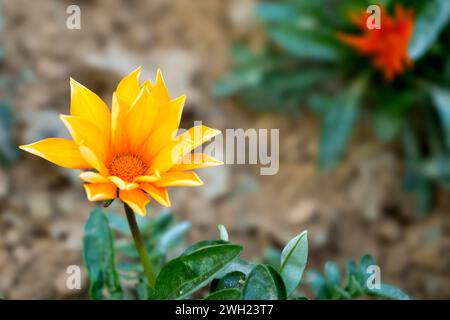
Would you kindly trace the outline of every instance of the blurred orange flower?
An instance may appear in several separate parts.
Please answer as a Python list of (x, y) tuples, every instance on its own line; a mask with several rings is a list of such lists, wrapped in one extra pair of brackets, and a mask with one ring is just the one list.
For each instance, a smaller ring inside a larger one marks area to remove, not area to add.
[(401, 5), (397, 4), (395, 8), (395, 15), (391, 17), (386, 12), (383, 7), (381, 11), (381, 29), (371, 29), (367, 28), (366, 23), (369, 14), (364, 11), (360, 14), (350, 13), (350, 20), (364, 32), (360, 35), (354, 35), (341, 33), (338, 35), (340, 40), (355, 48), (360, 54), (370, 56), (375, 67), (384, 72), (386, 79), (391, 80), (397, 75), (402, 74), (406, 67), (412, 66), (412, 61), (409, 57), (408, 52), (408, 45), (411, 38), (414, 26), (414, 15), (412, 10), (405, 10)]
[(196, 126), (177, 136), (177, 132), (180, 122), (185, 99), (184, 95), (172, 100), (159, 70), (154, 86), (149, 80), (139, 85), (140, 67), (120, 81), (112, 99), (112, 110), (94, 93), (71, 78), (71, 115), (60, 116), (74, 140), (59, 138), (48, 138), (32, 144), (19, 146), (24, 150), (41, 157), (60, 166), (73, 169), (89, 169), (80, 174), (80, 178), (85, 182), (84, 187), (90, 201), (110, 200), (118, 197), (140, 215), (146, 215), (146, 204), (153, 198), (164, 206), (170, 206), (169, 196), (166, 188), (174, 186), (198, 186), (204, 184), (192, 170), (222, 164), (221, 162), (204, 153), (193, 154), (191, 151), (221, 132), (202, 125)]

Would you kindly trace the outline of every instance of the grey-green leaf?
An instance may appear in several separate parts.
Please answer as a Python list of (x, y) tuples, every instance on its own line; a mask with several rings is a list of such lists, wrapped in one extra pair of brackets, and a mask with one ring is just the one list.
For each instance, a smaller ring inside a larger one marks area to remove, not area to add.
[(427, 0), (422, 10), (418, 14), (415, 19), (415, 25), (413, 33), (413, 36), (409, 45), (409, 54), (412, 59), (416, 60), (423, 56), (436, 40), (439, 34), (449, 21), (450, 17), (450, 1), (446, 0)]
[(114, 248), (113, 238), (108, 221), (101, 209), (94, 209), (91, 213), (85, 225), (84, 230), (83, 249), (84, 247), (84, 261), (87, 269), (89, 281), (89, 289), (90, 297), (97, 300), (110, 299), (120, 299), (122, 296), (122, 290), (119, 277), (116, 270)]
[(368, 294), (370, 294), (379, 297), (388, 299), (405, 300), (410, 300), (410, 297), (405, 293), (399, 289), (391, 285), (387, 284), (381, 284), (380, 289), (372, 289), (368, 290)]
[(328, 170), (334, 168), (340, 159), (347, 145), (353, 128), (359, 113), (359, 103), (366, 81), (366, 77), (361, 77), (356, 80), (347, 92), (344, 92), (326, 112), (323, 121), (320, 138), (319, 159), (319, 167), (323, 170)]
[(157, 299), (180, 299), (203, 287), (207, 283), (230, 262), (239, 255), (242, 250), (241, 246), (233, 244), (215, 244), (203, 246), (198, 249), (182, 255), (166, 264), (161, 270), (156, 280), (155, 289)]
[(239, 300), (242, 298), (242, 294), (240, 290), (235, 288), (229, 288), (225, 289), (222, 289), (208, 295), (205, 299), (206, 300)]
[(286, 292), (286, 288), (282, 278), (276, 270), (272, 266), (260, 264), (255, 267), (250, 273), (245, 283), (243, 290), (243, 300), (285, 300), (287, 297)]
[(447, 148), (450, 150), (450, 90), (444, 88), (434, 87), (434, 86), (430, 88), (430, 93), (435, 107), (439, 116), (439, 120), (444, 130), (445, 140)]
[(167, 230), (160, 238), (158, 242), (157, 247), (161, 252), (166, 253), (170, 250), (176, 247), (183, 239), (186, 233), (190, 229), (191, 223), (187, 221), (183, 221)]
[(334, 261), (328, 261), (327, 263), (326, 261), (324, 268), (324, 272), (327, 283), (330, 286), (328, 287), (341, 286), (342, 277), (338, 266)]
[(335, 61), (339, 59), (341, 55), (339, 47), (324, 39), (319, 38), (316, 34), (307, 32), (303, 30), (298, 30), (282, 27), (272, 27), (267, 30), (268, 34), (273, 41), (282, 47), (291, 54), (299, 58), (303, 58), (321, 61)]
[(239, 271), (234, 271), (227, 274), (223, 277), (218, 280), (217, 286), (214, 290), (219, 290), (229, 288), (241, 288), (243, 285), (245, 278), (245, 274)]
[(220, 236), (220, 239), (223, 241), (229, 241), (229, 238), (228, 233), (224, 225), (220, 224), (219, 223), (218, 228)]
[(280, 270), (281, 276), (286, 286), (287, 294), (289, 295), (293, 292), (300, 282), (307, 262), (308, 252), (308, 247), (307, 232), (306, 230), (289, 241), (282, 251), (281, 256), (281, 265)]

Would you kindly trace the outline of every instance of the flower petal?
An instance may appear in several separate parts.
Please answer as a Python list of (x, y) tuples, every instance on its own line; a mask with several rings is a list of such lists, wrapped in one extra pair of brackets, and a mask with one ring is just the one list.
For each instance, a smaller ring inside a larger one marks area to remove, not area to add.
[(91, 183), (87, 184), (83, 184), (89, 201), (93, 201), (108, 200), (115, 199), (117, 195), (116, 191), (117, 189), (115, 185), (111, 183)]
[(168, 104), (160, 106), (160, 110), (155, 122), (158, 126), (158, 127), (154, 129), (143, 148), (144, 160), (149, 161), (159, 152), (173, 140), (177, 134), (180, 123), (186, 97), (185, 94), (169, 102)]
[(131, 190), (135, 189), (139, 187), (139, 184), (132, 182), (132, 183), (124, 181), (124, 180), (119, 177), (115, 176), (109, 176), (108, 179), (112, 182), (121, 190)]
[(141, 183), (140, 188), (150, 195), (153, 198), (159, 203), (164, 206), (169, 207), (171, 206), (169, 196), (166, 188), (161, 187), (157, 187), (155, 186), (150, 183)]
[(108, 176), (109, 172), (103, 161), (90, 149), (86, 146), (82, 145), (78, 147), (82, 155), (86, 162), (90, 164), (90, 168), (93, 168), (97, 170), (100, 174), (104, 176)]
[(128, 113), (126, 120), (126, 131), (129, 138), (129, 145), (132, 152), (138, 152), (139, 148), (143, 145), (148, 138), (153, 128), (156, 117), (158, 111), (158, 107), (155, 100), (150, 93), (147, 88), (143, 88), (135, 102)]
[(70, 113), (74, 116), (79, 116), (91, 122), (98, 127), (104, 137), (110, 136), (111, 128), (111, 114), (109, 109), (105, 103), (94, 93), (73, 79), (70, 79), (71, 93), (71, 102)]
[(112, 117), (111, 121), (112, 133), (112, 145), (113, 153), (122, 153), (127, 151), (127, 138), (126, 134), (125, 125), (126, 118), (129, 108), (129, 104), (123, 100), (114, 93), (112, 101)]
[(173, 166), (169, 171), (185, 171), (209, 167), (222, 165), (223, 163), (222, 161), (218, 160), (207, 154), (203, 153), (192, 153), (184, 156), (180, 163)]
[(162, 187), (183, 186), (199, 186), (203, 185), (203, 182), (198, 176), (195, 172), (190, 171), (188, 172), (169, 172), (162, 175), (160, 179), (153, 184), (158, 187)]
[(81, 173), (80, 174), (80, 179), (88, 183), (108, 183), (110, 182), (109, 179), (96, 172), (90, 171), (86, 171)]
[(157, 76), (155, 84), (152, 88), (151, 92), (157, 100), (159, 102), (166, 102), (170, 101), (170, 96), (167, 88), (164, 81), (161, 70), (159, 68), (157, 71)]
[(160, 179), (160, 177), (161, 177), (159, 172), (157, 169), (154, 174), (142, 176), (139, 176), (134, 179), (133, 182), (154, 182)]
[(75, 142), (77, 142), (79, 145), (84, 144), (90, 149), (104, 162), (106, 162), (108, 158), (108, 153), (110, 140), (110, 136), (103, 136), (99, 129), (91, 122), (79, 116), (74, 116), (60, 115), (61, 119), (67, 128)]
[(43, 158), (62, 167), (74, 169), (87, 169), (92, 167), (84, 158), (80, 152), (78, 145), (74, 141), (61, 138), (47, 138), (31, 144), (19, 146), (19, 148), (26, 151)]
[(219, 130), (213, 129), (202, 125), (200, 126), (195, 126), (177, 137), (177, 140), (168, 145), (152, 160), (150, 168), (152, 170), (158, 169), (161, 173), (167, 171), (180, 162), (185, 155), (213, 137), (221, 133)]
[(139, 189), (136, 189), (132, 190), (120, 190), (119, 195), (120, 199), (128, 205), (134, 212), (140, 214), (138, 215), (145, 216), (146, 214), (146, 208), (145, 206), (150, 202), (150, 198), (142, 191)]
[(123, 78), (119, 83), (116, 90), (116, 94), (123, 100), (131, 106), (140, 92), (139, 78), (142, 67), (140, 66), (128, 75)]

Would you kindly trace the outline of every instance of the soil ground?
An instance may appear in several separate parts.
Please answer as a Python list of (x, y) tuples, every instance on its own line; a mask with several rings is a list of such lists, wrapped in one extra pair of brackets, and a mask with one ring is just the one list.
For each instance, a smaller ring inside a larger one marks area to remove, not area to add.
[[(122, 75), (142, 64), (145, 77), (152, 77), (159, 66), (163, 71), (169, 88), (175, 95), (186, 93), (188, 97), (183, 124), (189, 127), (195, 119), (215, 128), (280, 128), (280, 172), (273, 176), (260, 176), (258, 166), (230, 165), (200, 173), (207, 186), (195, 189), (181, 188), (171, 191), (174, 212), (179, 219), (187, 219), (193, 222), (188, 241), (217, 238), (216, 224), (223, 223), (229, 230), (231, 240), (244, 244), (246, 257), (260, 256), (267, 246), (282, 247), (291, 237), (305, 229), (309, 230), (310, 249), (308, 267), (320, 268), (326, 260), (336, 260), (342, 267), (347, 259), (356, 259), (368, 252), (374, 254), (382, 271), (382, 280), (396, 285), (415, 298), (450, 298), (450, 227), (448, 194), (439, 192), (437, 208), (422, 219), (413, 213), (413, 201), (401, 187), (402, 159), (395, 145), (384, 145), (378, 142), (362, 122), (341, 165), (334, 171), (324, 174), (317, 172), (316, 162), (319, 121), (307, 113), (296, 119), (274, 114), (256, 114), (232, 101), (214, 101), (209, 94), (213, 82), (229, 65), (229, 48), (236, 40), (261, 41), (261, 31), (251, 15), (251, 1), (154, 0), (150, 2), (132, 1), (81, 1), (82, 30), (69, 30), (65, 27), (66, 9), (72, 2), (43, 0), (38, 2), (1, 0), (0, 6), (5, 22), (2, 39), (7, 54), (6, 59), (0, 66), (2, 74), (13, 77), (26, 71), (29, 79), (18, 84), (13, 91), (14, 110), (18, 121), (15, 134), (18, 143), (30, 143), (51, 132), (60, 135), (66, 134), (56, 114), (69, 111), (69, 76), (73, 77), (100, 95), (109, 103), (115, 86)], [(69, 291), (65, 288), (66, 268), (72, 264), (82, 265), (81, 245), (83, 225), (92, 204), (86, 200), (76, 173), (71, 173), (30, 155), (21, 154), (20, 160), (11, 167), (0, 169), (0, 294), (9, 299), (86, 298), (86, 291)]]

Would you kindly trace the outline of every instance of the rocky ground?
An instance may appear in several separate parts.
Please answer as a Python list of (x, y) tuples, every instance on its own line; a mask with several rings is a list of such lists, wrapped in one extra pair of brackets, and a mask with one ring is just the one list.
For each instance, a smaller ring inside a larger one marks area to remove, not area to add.
[[(341, 166), (331, 173), (320, 174), (316, 167), (318, 120), (309, 115), (294, 119), (272, 114), (257, 115), (232, 102), (214, 101), (209, 95), (211, 84), (229, 65), (228, 49), (234, 40), (260, 41), (258, 26), (251, 17), (251, 1), (152, 0), (149, 5), (136, 1), (80, 1), (83, 28), (78, 31), (65, 29), (65, 8), (73, 2), (43, 0), (36, 3), (24, 0), (8, 1), (0, 0), (0, 10), (6, 21), (1, 39), (7, 55), (0, 67), (2, 75), (10, 77), (26, 74), (11, 93), (18, 122), (14, 131), (17, 143), (29, 143), (49, 134), (61, 136), (66, 134), (56, 115), (69, 112), (69, 76), (73, 77), (102, 96), (109, 103), (113, 89), (120, 77), (141, 64), (144, 77), (152, 77), (158, 66), (162, 69), (171, 92), (175, 95), (186, 93), (188, 97), (183, 123), (189, 127), (195, 119), (217, 128), (280, 128), (280, 172), (273, 176), (260, 176), (258, 166), (230, 165), (200, 173), (207, 186), (195, 189), (181, 188), (172, 190), (173, 210), (180, 219), (187, 219), (194, 223), (188, 237), (190, 241), (217, 237), (216, 224), (221, 223), (227, 225), (232, 240), (244, 244), (246, 257), (257, 256), (268, 246), (280, 247), (301, 230), (308, 229), (310, 240), (309, 267), (319, 267), (327, 260), (333, 259), (342, 265), (349, 258), (355, 259), (369, 251), (376, 256), (382, 272), (382, 280), (396, 285), (416, 298), (450, 298), (450, 227), (448, 194), (440, 192), (437, 208), (423, 219), (414, 215), (412, 200), (404, 192), (401, 185), (402, 162), (396, 147), (379, 144), (362, 123)], [(66, 266), (73, 264), (82, 265), (81, 248), (82, 228), (91, 204), (86, 201), (76, 174), (59, 168), (33, 156), (22, 154), (20, 159), (10, 167), (0, 169), (0, 294), (7, 298), (86, 298), (85, 291), (69, 291), (65, 288)]]

